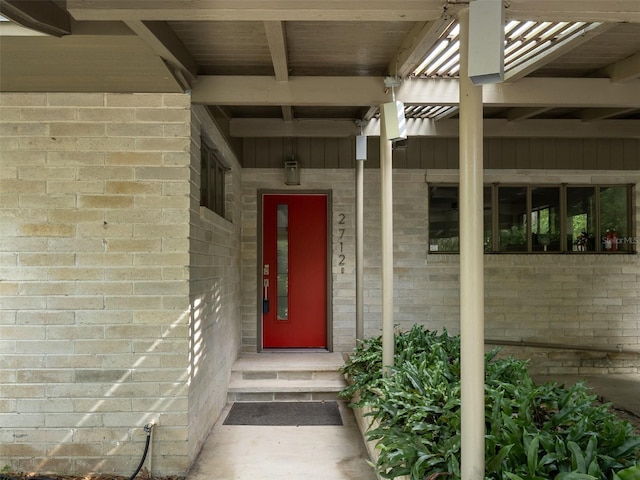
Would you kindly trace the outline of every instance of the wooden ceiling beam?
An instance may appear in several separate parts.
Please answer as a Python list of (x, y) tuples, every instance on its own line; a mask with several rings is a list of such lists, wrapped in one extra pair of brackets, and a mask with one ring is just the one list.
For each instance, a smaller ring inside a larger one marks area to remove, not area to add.
[(284, 22), (278, 21), (264, 21), (264, 26), (268, 44), (270, 50), (272, 61), (274, 67), (275, 77), (277, 81), (288, 81), (289, 73), (286, 36), (284, 26)]
[(590, 122), (602, 120), (632, 112), (636, 110), (636, 108), (591, 108), (585, 109), (581, 112), (581, 118), (583, 122)]
[(512, 122), (525, 120), (547, 111), (552, 108), (546, 107), (528, 107), (526, 108), (514, 108), (510, 109), (507, 113), (507, 119)]
[[(379, 77), (290, 77), (289, 82), (278, 82), (272, 76), (200, 76), (192, 91), (192, 102), (198, 104), (222, 105), (303, 106), (359, 106), (368, 107), (390, 101), (390, 95), (384, 90), (384, 79)], [(546, 78), (528, 77), (514, 83), (485, 85), (483, 89), (483, 102), (487, 106), (578, 108), (597, 107), (640, 108), (640, 80), (621, 84), (614, 84), (607, 78)], [(457, 79), (422, 79), (414, 78), (403, 83), (396, 91), (397, 98), (407, 104), (457, 106), (459, 102), (459, 88)]]
[(24, 27), (43, 33), (60, 37), (71, 33), (71, 18), (68, 12), (58, 6), (54, 3), (48, 0), (0, 0), (0, 14), (18, 24)]
[(279, 21), (422, 21), (433, 20), (440, 17), (447, 2), (446, 0), (351, 0), (204, 0), (195, 1), (173, 0), (78, 0), (67, 0), (67, 8), (76, 20), (145, 20), (184, 21), (188, 20)]
[(640, 3), (636, 0), (567, 0), (563, 1), (557, 0), (506, 0), (505, 15), (507, 19), (541, 21), (574, 21), (597, 22), (608, 22), (612, 23), (625, 22), (640, 23)]
[(640, 53), (639, 53), (632, 56), (610, 65), (604, 69), (604, 73), (610, 77), (612, 82), (624, 82), (640, 78)]
[(454, 19), (457, 8), (451, 8), (447, 13), (435, 20), (423, 23), (418, 22), (411, 30), (403, 42), (399, 50), (388, 67), (388, 73), (393, 76), (403, 78), (411, 74), (421, 63), (431, 49), (446, 30)]
[(165, 22), (157, 21), (145, 21), (132, 20), (124, 22), (132, 30), (154, 50), (157, 54), (177, 71), (178, 75), (183, 76), (189, 85), (197, 78), (198, 69), (197, 64), (175, 33)]

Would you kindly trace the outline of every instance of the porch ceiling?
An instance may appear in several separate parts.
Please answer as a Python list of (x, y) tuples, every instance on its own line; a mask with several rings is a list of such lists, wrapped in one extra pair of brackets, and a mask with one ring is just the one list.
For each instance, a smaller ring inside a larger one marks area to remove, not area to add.
[[(377, 105), (391, 99), (383, 84), (384, 76), (396, 74), (404, 79), (396, 95), (406, 103), (411, 135), (451, 135), (457, 123), (458, 93), (455, 60), (448, 70), (422, 69), (423, 60), (449, 35), (458, 10), (466, 7), (466, 1), (448, 0), (128, 0), (0, 0), (0, 13), (13, 22), (0, 22), (0, 90), (9, 91), (191, 92), (193, 101), (221, 111), (230, 119), (230, 133), (236, 136), (343, 136), (357, 134), (356, 119), (371, 120), (368, 133), (376, 134)], [(533, 54), (506, 69), (506, 83), (484, 87), (485, 117), (497, 134), (522, 135), (640, 137), (640, 3), (636, 0), (505, 0), (506, 25), (521, 25), (523, 32), (530, 28)], [(580, 22), (564, 37), (548, 34), (556, 22)], [(16, 23), (31, 29), (18, 29)]]

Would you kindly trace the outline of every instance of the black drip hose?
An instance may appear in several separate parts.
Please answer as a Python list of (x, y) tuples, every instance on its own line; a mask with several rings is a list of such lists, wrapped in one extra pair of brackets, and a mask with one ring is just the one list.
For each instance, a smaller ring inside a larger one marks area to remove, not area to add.
[(153, 425), (154, 424), (150, 423), (144, 426), (144, 430), (147, 435), (146, 440), (145, 447), (142, 458), (137, 468), (133, 474), (129, 478), (129, 480), (134, 480), (140, 471), (146, 459), (148, 453)]
[[(129, 480), (134, 480), (142, 468), (147, 456), (150, 444), (151, 436), (152, 429), (154, 425), (152, 422), (144, 426), (144, 430), (147, 434), (145, 447), (142, 458), (135, 472), (129, 478)], [(21, 476), (17, 476), (2, 474), (0, 473), (0, 480), (21, 480)], [(43, 476), (37, 476), (33, 477), (29, 477), (29, 480), (55, 480), (54, 478)]]

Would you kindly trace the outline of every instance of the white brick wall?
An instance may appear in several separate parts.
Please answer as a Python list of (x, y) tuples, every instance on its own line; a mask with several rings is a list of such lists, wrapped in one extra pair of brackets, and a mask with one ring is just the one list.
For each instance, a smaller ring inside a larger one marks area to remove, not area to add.
[(132, 474), (143, 451), (145, 436), (141, 426), (152, 420), (160, 422), (154, 434), (153, 465), (158, 472), (184, 474), (194, 457), (189, 438), (189, 383), (195, 376), (190, 350), (189, 256), (191, 158), (190, 154), (191, 114), (188, 95), (45, 94), (0, 94), (0, 276), (2, 283), (0, 313), (0, 463), (20, 471)]
[[(485, 281), (486, 293), (485, 334), (488, 339), (567, 344), (606, 349), (617, 348), (637, 353), (578, 352), (544, 349), (505, 348), (504, 352), (531, 359), (534, 372), (592, 373), (605, 371), (640, 372), (640, 262), (636, 255), (552, 255), (485, 255)], [(459, 256), (428, 254), (428, 222), (427, 187), (424, 170), (394, 170), (394, 321), (404, 330), (417, 322), (439, 330), (446, 328), (453, 333), (459, 333)], [(337, 351), (350, 351), (355, 343), (355, 223), (355, 186), (354, 171), (349, 169), (319, 170), (303, 168), (301, 186), (293, 189), (330, 189), (333, 193), (333, 348)], [(256, 282), (257, 223), (256, 202), (258, 189), (284, 189), (281, 169), (245, 169), (243, 186), (243, 350), (255, 352), (257, 329)], [(379, 335), (381, 330), (380, 254), (380, 181), (377, 169), (365, 169), (364, 220), (364, 301), (365, 335)], [(636, 183), (640, 178), (640, 172), (540, 171), (493, 170), (486, 173), (486, 181), (537, 183)], [(346, 262), (344, 274), (337, 266), (338, 231), (335, 218), (343, 212), (346, 216), (346, 231), (343, 239)], [(428, 172), (429, 182), (458, 182), (457, 170), (433, 170)], [(636, 192), (636, 211), (640, 202)]]

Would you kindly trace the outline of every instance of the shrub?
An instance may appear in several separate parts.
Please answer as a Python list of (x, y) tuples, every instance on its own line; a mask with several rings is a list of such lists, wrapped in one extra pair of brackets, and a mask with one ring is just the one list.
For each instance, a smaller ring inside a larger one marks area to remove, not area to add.
[[(485, 356), (485, 438), (486, 480), (640, 480), (640, 436), (634, 436), (631, 424), (615, 416), (608, 404), (599, 404), (582, 383), (566, 388), (554, 383), (536, 384), (528, 374), (526, 362), (511, 358), (497, 359), (498, 350), (494, 350)], [(446, 333), (431, 332), (416, 324), (410, 331), (395, 334), (395, 360), (390, 375), (382, 376), (382, 342), (380, 337), (368, 339), (359, 344), (341, 370), (350, 378), (350, 385), (340, 394), (344, 397), (357, 398), (352, 407), (369, 406), (371, 417), (376, 421), (365, 434), (368, 441), (376, 441), (379, 452), (376, 468), (381, 477), (392, 479), (406, 474), (413, 480), (444, 478), (460, 479), (460, 338)]]

